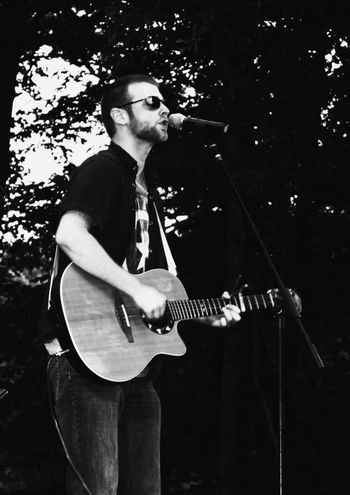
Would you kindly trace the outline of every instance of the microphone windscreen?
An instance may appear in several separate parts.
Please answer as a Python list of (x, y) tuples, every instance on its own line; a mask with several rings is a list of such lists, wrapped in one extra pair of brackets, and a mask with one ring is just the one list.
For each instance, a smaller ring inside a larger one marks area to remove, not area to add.
[(183, 124), (185, 117), (184, 115), (177, 113), (178, 114), (173, 114), (169, 115), (168, 120), (168, 125), (176, 129), (181, 130), (183, 126)]

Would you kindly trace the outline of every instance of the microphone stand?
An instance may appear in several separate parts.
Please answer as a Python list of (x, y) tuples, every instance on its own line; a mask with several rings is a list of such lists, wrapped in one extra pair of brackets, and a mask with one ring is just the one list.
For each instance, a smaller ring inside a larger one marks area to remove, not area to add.
[[(234, 182), (231, 174), (226, 165), (222, 156), (218, 150), (216, 143), (209, 146), (214, 152), (214, 156), (217, 163), (221, 165), (228, 179), (237, 200), (252, 231), (262, 251), (264, 258), (272, 272), (283, 301), (284, 310), (286, 315), (300, 331), (314, 359), (318, 368), (324, 368), (324, 364), (317, 350), (306, 331), (302, 322), (298, 311), (290, 293), (284, 284), (267, 250), (261, 237), (249, 212)], [(283, 436), (285, 428), (284, 415), (284, 401), (283, 390), (284, 366), (283, 355), (284, 333), (284, 316), (279, 314), (278, 319), (278, 404), (279, 440), (279, 494), (283, 495), (283, 453), (282, 449), (283, 445)]]

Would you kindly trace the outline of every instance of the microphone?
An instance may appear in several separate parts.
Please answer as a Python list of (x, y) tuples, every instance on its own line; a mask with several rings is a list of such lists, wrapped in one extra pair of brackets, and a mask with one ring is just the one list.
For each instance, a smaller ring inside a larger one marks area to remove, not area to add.
[(212, 121), (196, 118), (191, 117), (187, 117), (179, 113), (169, 115), (168, 120), (168, 125), (178, 130), (182, 130), (185, 127), (192, 127), (199, 126), (206, 127), (206, 126), (210, 127), (214, 127), (223, 129), (223, 132), (226, 133), (228, 129), (229, 125), (225, 123)]

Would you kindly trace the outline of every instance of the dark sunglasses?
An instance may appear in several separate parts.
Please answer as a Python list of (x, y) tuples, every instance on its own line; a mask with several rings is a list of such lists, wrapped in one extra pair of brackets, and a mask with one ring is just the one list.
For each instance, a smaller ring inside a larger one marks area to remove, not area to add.
[(121, 108), (142, 101), (144, 101), (147, 106), (152, 110), (156, 110), (160, 108), (161, 104), (165, 104), (165, 101), (157, 96), (148, 96), (148, 97), (126, 103), (118, 107)]

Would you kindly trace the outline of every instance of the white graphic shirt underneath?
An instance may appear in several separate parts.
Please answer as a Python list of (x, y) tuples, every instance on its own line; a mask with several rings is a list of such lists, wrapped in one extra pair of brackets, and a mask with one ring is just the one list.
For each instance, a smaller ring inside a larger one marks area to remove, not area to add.
[(149, 256), (149, 225), (148, 202), (148, 194), (146, 189), (136, 180), (135, 216), (135, 224), (134, 237), (131, 243), (126, 261), (127, 263), (127, 268), (129, 272), (137, 274), (145, 272), (146, 267), (146, 263)]

